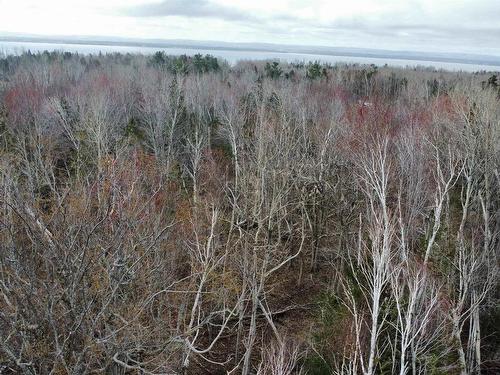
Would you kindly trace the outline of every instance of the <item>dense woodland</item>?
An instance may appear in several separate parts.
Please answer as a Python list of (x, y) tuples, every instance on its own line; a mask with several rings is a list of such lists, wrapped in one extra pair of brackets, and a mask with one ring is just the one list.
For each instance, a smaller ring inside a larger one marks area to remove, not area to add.
[(499, 232), (500, 228), (500, 83), (494, 73), (461, 73), (409, 68), (246, 61), (232, 66), (211, 56), (88, 55), (30, 52), (0, 59), (0, 374), (257, 374), (261, 375), (324, 374), (499, 374), (500, 366)]

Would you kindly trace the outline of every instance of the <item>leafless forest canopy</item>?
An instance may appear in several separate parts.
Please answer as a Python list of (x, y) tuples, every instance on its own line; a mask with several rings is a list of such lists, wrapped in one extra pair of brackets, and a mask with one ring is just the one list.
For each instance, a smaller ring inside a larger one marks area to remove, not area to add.
[(233, 67), (210, 56), (81, 55), (48, 52), (0, 58), (0, 374), (257, 374), (261, 375), (324, 374), (499, 374), (500, 368), (499, 232), (500, 228), (500, 83), (494, 73), (459, 73), (369, 66), (241, 62)]

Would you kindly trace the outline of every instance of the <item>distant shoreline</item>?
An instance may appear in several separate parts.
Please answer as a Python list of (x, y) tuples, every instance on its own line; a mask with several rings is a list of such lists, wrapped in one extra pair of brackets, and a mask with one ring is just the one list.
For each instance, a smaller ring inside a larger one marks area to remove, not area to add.
[[(25, 36), (0, 36), (0, 42), (11, 43), (47, 44), (56, 46), (61, 45), (73, 46), (134, 48), (155, 49), (186, 49), (194, 53), (198, 50), (217, 52), (252, 52), (264, 54), (297, 55), (308, 55), (313, 58), (317, 56), (320, 61), (321, 57), (340, 58), (378, 59), (387, 60), (389, 66), (391, 61), (399, 60), (412, 62), (458, 64), (463, 65), (475, 65), (500, 70), (500, 57), (485, 55), (464, 54), (462, 58), (458, 54), (446, 53), (439, 54), (419, 52), (350, 48), (296, 46), (265, 44), (211, 42), (178, 40), (172, 41), (142, 40), (113, 40), (97, 38), (81, 38), (73, 37), (63, 38), (49, 37), (45, 38)], [(144, 51), (137, 51), (137, 53), (144, 53)], [(155, 51), (147, 51), (152, 53)]]

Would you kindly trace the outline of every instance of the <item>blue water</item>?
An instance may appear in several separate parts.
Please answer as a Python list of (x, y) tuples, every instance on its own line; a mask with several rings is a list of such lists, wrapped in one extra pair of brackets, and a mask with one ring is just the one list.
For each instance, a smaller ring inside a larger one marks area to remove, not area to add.
[(345, 63), (374, 64), (378, 66), (388, 65), (398, 67), (429, 67), (454, 71), (465, 71), (469, 72), (480, 71), (500, 71), (500, 65), (486, 65), (450, 62), (444, 62), (387, 58), (362, 57), (354, 56), (339, 56), (315, 54), (291, 53), (264, 51), (228, 50), (220, 49), (177, 48), (173, 47), (163, 48), (144, 46), (125, 46), (81, 44), (64, 44), (29, 42), (18, 42), (0, 41), (0, 54), (19, 54), (26, 51), (37, 52), (57, 50), (87, 54), (108, 53), (118, 52), (123, 53), (132, 53), (151, 54), (157, 51), (161, 50), (170, 55), (193, 55), (198, 53), (205, 54), (210, 54), (226, 60), (231, 64), (244, 60), (278, 60), (290, 62), (299, 62), (318, 61), (330, 63)]

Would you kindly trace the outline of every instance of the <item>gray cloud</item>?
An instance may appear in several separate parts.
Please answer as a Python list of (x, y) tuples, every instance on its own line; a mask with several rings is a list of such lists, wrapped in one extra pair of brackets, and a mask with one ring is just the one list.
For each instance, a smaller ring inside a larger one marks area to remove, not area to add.
[(192, 18), (208, 18), (219, 19), (229, 21), (256, 21), (258, 18), (253, 15), (235, 8), (214, 3), (209, 0), (191, 0), (187, 1), (181, 0), (165, 0), (157, 3), (148, 3), (132, 7), (125, 10), (126, 15), (138, 17), (154, 17), (177, 16)]

